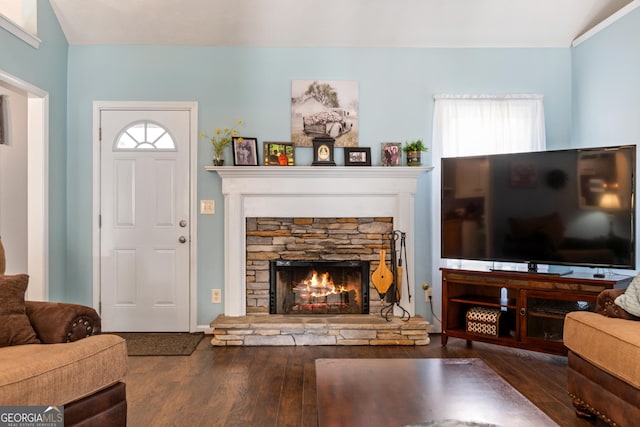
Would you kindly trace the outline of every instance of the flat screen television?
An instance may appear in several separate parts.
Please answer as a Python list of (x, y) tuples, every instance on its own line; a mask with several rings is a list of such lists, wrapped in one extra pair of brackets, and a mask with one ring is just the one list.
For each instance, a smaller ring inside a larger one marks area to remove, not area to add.
[(443, 158), (441, 162), (441, 254), (442, 258), (527, 263), (530, 271), (536, 271), (536, 264), (635, 269), (635, 146), (606, 147), (449, 158)]

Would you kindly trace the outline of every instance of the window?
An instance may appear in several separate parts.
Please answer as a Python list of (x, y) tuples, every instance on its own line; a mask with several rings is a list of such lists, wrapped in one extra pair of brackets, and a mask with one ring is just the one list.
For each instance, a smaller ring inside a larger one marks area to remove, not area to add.
[[(541, 95), (473, 96), (457, 95), (436, 95), (433, 122), (433, 162), (437, 165), (442, 157), (451, 157), (545, 150), (546, 146), (543, 99)], [(435, 266), (458, 267), (473, 269), (485, 267), (488, 262), (464, 260), (441, 260), (440, 255), (440, 186), (441, 178), (439, 168), (435, 168), (432, 177), (434, 184), (432, 204), (433, 208), (433, 260)], [(516, 266), (503, 263), (499, 266), (492, 262), (494, 268), (516, 268)], [(440, 272), (434, 268), (435, 274)], [(435, 284), (438, 277), (434, 276)]]
[(505, 153), (523, 151), (537, 151), (545, 149), (546, 144), (545, 137), (544, 110), (541, 96), (532, 95), (492, 96), (475, 97), (439, 95), (435, 97), (435, 107), (433, 123), (433, 139), (434, 151), (442, 157), (462, 156)]
[(115, 143), (114, 151), (158, 150), (165, 151), (176, 151), (176, 146), (174, 140), (165, 128), (157, 124), (150, 121), (141, 121), (133, 124), (120, 133)]

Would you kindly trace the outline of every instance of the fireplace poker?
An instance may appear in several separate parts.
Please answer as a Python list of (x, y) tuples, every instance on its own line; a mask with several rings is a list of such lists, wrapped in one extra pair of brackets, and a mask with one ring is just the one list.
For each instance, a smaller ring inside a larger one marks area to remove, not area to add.
[[(396, 231), (393, 231), (391, 242), (393, 256), (392, 257), (392, 264), (395, 268), (394, 272), (395, 294), (395, 302), (399, 302), (401, 299), (402, 275), (402, 256), (401, 252), (397, 252), (396, 243), (399, 237), (400, 232)], [(400, 253), (399, 261), (397, 253)]]
[[(399, 262), (400, 272), (400, 277), (402, 274), (402, 257), (404, 251), (404, 256), (406, 260), (407, 257), (406, 250), (406, 234), (405, 232), (401, 232), (401, 245)], [(409, 278), (409, 273), (407, 268), (406, 272), (408, 299), (410, 303), (412, 298), (410, 285)], [(401, 276), (399, 282), (400, 283), (401, 281)]]

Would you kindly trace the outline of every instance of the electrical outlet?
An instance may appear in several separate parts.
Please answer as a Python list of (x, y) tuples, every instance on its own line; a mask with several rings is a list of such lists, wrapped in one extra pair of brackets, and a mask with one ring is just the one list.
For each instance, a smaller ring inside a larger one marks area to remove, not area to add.
[(214, 303), (221, 303), (221, 289), (212, 289), (211, 292), (211, 302)]
[(431, 286), (427, 283), (426, 282), (422, 284), (422, 287), (425, 292), (425, 302), (430, 302), (430, 301), (432, 297), (432, 290)]

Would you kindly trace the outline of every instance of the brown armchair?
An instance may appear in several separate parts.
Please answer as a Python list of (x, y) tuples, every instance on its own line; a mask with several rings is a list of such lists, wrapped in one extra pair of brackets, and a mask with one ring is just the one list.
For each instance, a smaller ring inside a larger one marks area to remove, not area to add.
[(125, 341), (119, 336), (108, 334), (101, 335), (101, 318), (92, 307), (68, 303), (24, 301), (24, 293), (27, 287), (28, 275), (0, 276), (0, 367), (0, 406), (64, 406), (64, 421), (67, 426), (79, 425), (126, 426), (127, 414), (126, 389), (123, 381), (127, 368), (127, 353)]
[(44, 344), (71, 342), (93, 335), (97, 335), (101, 333), (101, 318), (93, 308), (76, 304), (53, 302), (25, 301), (26, 313), (38, 339)]
[(596, 303), (595, 312), (611, 318), (620, 318), (630, 320), (640, 320), (640, 318), (627, 312), (615, 303), (615, 299), (620, 295), (624, 293), (626, 289), (622, 288), (617, 288), (615, 289), (606, 289), (599, 294)]
[(632, 426), (640, 417), (640, 369), (637, 361), (640, 357), (640, 318), (632, 315), (614, 303), (616, 297), (625, 292), (625, 289), (609, 289), (601, 292), (596, 301), (596, 312), (571, 312), (566, 315), (564, 334), (564, 342), (568, 349), (568, 371), (567, 386), (578, 416), (585, 417), (598, 417), (610, 425), (619, 427)]

